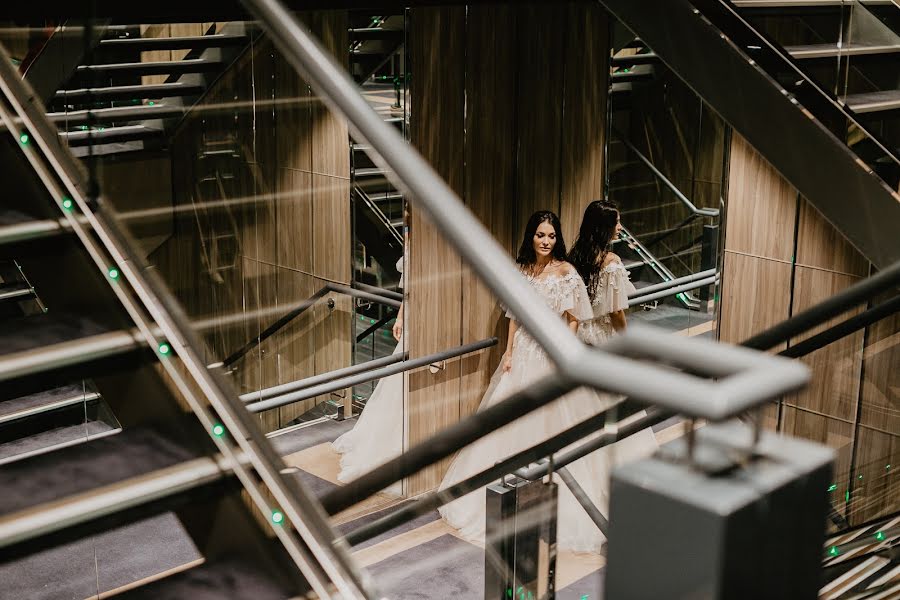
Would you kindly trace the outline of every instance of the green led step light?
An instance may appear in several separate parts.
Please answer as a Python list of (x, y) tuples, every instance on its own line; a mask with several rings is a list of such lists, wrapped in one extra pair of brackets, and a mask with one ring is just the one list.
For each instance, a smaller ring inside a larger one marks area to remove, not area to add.
[(271, 519), (274, 524), (279, 525), (284, 522), (284, 515), (281, 511), (277, 510), (272, 511)]
[(30, 136), (26, 133), (22, 132), (19, 137), (19, 140), (22, 145), (26, 145), (28, 144), (30, 140)]
[(113, 267), (108, 270), (108, 274), (111, 280), (118, 280), (120, 274), (119, 270)]
[(62, 207), (67, 211), (71, 211), (73, 207), (74, 204), (72, 199), (65, 197), (62, 202)]
[(159, 344), (158, 349), (158, 350), (161, 355), (167, 355), (171, 352), (171, 348), (169, 344), (165, 342)]
[(874, 534), (874, 536), (875, 540), (880, 541), (884, 541), (885, 537), (886, 537), (883, 531), (879, 531)]
[(215, 423), (212, 428), (212, 433), (215, 437), (219, 438), (223, 436), (226, 430), (224, 426), (220, 423)]
[(831, 546), (828, 551), (828, 554), (833, 557), (837, 556), (841, 553), (840, 552), (839, 548), (836, 546)]

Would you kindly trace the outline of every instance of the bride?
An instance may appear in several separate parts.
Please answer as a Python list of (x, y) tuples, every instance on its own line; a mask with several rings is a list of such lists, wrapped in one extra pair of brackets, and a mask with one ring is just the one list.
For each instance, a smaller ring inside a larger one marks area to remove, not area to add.
[[(598, 393), (582, 388), (570, 393), (494, 432), (461, 450), (452, 463), (440, 486), (442, 490), (490, 466), (496, 462), (551, 437), (620, 401), (619, 397)], [(538, 211), (529, 219), (517, 259), (521, 271), (549, 307), (565, 321), (574, 333), (582, 322), (590, 321), (594, 315), (584, 282), (575, 267), (565, 260), (566, 250), (558, 217), (550, 211)], [(483, 398), (479, 410), (496, 404), (554, 369), (552, 362), (532, 337), (520, 327), (513, 315), (507, 314), (511, 319), (506, 353)], [(557, 531), (557, 547), (568, 550), (599, 552), (605, 538), (565, 485), (560, 485)], [(463, 537), (482, 542), (485, 532), (485, 494), (483, 489), (444, 505), (439, 512), (449, 524), (458, 529)], [(603, 512), (607, 504), (610, 452), (595, 452), (570, 464), (568, 469)]]
[[(346, 483), (402, 453), (403, 429), (403, 373), (398, 373), (382, 378), (377, 384), (357, 422), (351, 430), (338, 437), (332, 444), (333, 449), (341, 454), (338, 481)], [(392, 354), (397, 354), (403, 352), (403, 321), (404, 307), (401, 305), (392, 330), (393, 335), (398, 342)], [(389, 494), (399, 496), (402, 492), (401, 482), (397, 482), (383, 491)], [(400, 287), (403, 288), (403, 256), (397, 263), (396, 268), (401, 274)]]

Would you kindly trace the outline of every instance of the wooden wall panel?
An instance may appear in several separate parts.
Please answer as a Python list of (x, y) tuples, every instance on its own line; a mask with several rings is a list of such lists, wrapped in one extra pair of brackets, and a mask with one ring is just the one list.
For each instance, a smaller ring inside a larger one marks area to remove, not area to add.
[(600, 4), (573, 3), (568, 6), (568, 20), (562, 60), (565, 72), (561, 137), (561, 192), (559, 216), (562, 222), (564, 238), (570, 247), (574, 242), (585, 207), (593, 200), (603, 198), (604, 176), (603, 167), (606, 135), (605, 130), (608, 78), (603, 76), (608, 72), (609, 30), (608, 16)]
[(729, 252), (725, 253), (721, 289), (722, 289), (720, 322), (718, 329), (721, 341), (738, 344), (753, 335), (786, 319), (790, 313), (790, 290), (792, 270), (790, 264)]
[(869, 274), (869, 263), (847, 240), (834, 226), (830, 224), (808, 200), (804, 199), (801, 202), (797, 238), (796, 264), (865, 277)]
[(900, 479), (895, 472), (900, 462), (900, 436), (860, 426), (858, 433), (855, 468), (852, 479), (853, 485), (850, 504), (849, 519), (852, 525), (858, 525), (874, 519), (897, 512), (897, 499), (900, 495)]
[(518, 129), (516, 207), (515, 231), (521, 233), (531, 213), (538, 210), (550, 210), (560, 214), (561, 179), (560, 166), (562, 158), (562, 92), (565, 75), (562, 61), (567, 20), (566, 12), (554, 4), (521, 5), (517, 10), (519, 27), (517, 61), (518, 85), (515, 99), (519, 125)]
[(735, 132), (732, 137), (729, 173), (725, 248), (732, 251), (789, 262), (792, 262), (798, 194), (764, 158)]
[[(465, 7), (412, 9), (411, 18), (414, 29), (409, 50), (412, 71), (416, 74), (411, 83), (411, 121), (412, 143), (459, 195), (464, 192), (465, 38)], [(460, 344), (461, 335), (461, 259), (420, 211), (413, 210), (406, 284), (407, 299), (406, 318), (410, 357), (420, 356)], [(406, 406), (408, 444), (412, 446), (459, 419), (459, 362), (451, 362), (435, 375), (424, 369), (410, 373)], [(415, 493), (432, 488), (438, 484), (449, 463), (445, 460), (410, 478), (408, 482), (408, 493)]]
[[(861, 424), (884, 431), (900, 433), (900, 313), (874, 324), (868, 328), (863, 363), (862, 398), (860, 420)], [(878, 300), (885, 301), (886, 297)]]
[[(851, 422), (855, 420), (858, 400), (862, 357), (863, 331), (851, 335), (836, 341), (802, 359), (812, 370), (812, 379), (807, 388), (786, 400), (790, 404)], [(797, 313), (819, 303), (856, 282), (857, 278), (823, 270), (797, 266), (795, 278), (793, 313)], [(833, 320), (792, 341), (794, 343), (807, 338), (841, 321), (846, 317)], [(858, 313), (861, 309), (849, 312), (847, 316)]]
[[(193, 269), (193, 281), (181, 275), (177, 254), (203, 257), (197, 227), (182, 227), (158, 255), (166, 260), (166, 277), (183, 283), (181, 291), (186, 304), (216, 314), (267, 309), (272, 313), (264, 318), (247, 318), (245, 327), (218, 330), (212, 341), (218, 352), (228, 354), (277, 319), (279, 315), (320, 288), (325, 280), (350, 283), (349, 139), (345, 122), (317, 105), (315, 128), (308, 86), (279, 55), (270, 41), (263, 39), (247, 49), (207, 93), (204, 103), (237, 103), (239, 107), (222, 113), (188, 114), (172, 141), (176, 203), (197, 199), (195, 185), (204, 168), (197, 158), (203, 142), (233, 140), (240, 156), (229, 169), (232, 176), (226, 197), (261, 197), (249, 210), (237, 212), (236, 234), (240, 242), (238, 268), (225, 273), (222, 283), (204, 283), (206, 266), (201, 263)], [(351, 300), (338, 298), (334, 311), (323, 304), (308, 312), (241, 361), (237, 382), (244, 392), (349, 365), (352, 342)], [(347, 62), (347, 13), (338, 11), (317, 17), (311, 28), (342, 61)], [(262, 425), (268, 430), (284, 426), (316, 402), (312, 400), (263, 414)]]
[[(466, 88), (465, 154), (467, 158), (465, 181), (466, 204), (498, 241), (513, 256), (518, 239), (510, 215), (512, 201), (515, 197), (515, 181), (517, 124), (515, 111), (509, 109), (509, 103), (516, 93), (516, 71), (510, 67), (515, 61), (517, 11), (508, 5), (479, 5), (468, 8), (466, 39)], [(506, 322), (497, 299), (470, 269), (463, 267), (462, 284), (462, 343), (468, 343), (496, 335), (501, 339), (497, 346), (463, 358), (460, 364), (460, 416), (472, 414), (478, 407), (493, 371), (499, 363), (506, 341)], [(505, 23), (504, 27), (498, 28), (497, 23)]]

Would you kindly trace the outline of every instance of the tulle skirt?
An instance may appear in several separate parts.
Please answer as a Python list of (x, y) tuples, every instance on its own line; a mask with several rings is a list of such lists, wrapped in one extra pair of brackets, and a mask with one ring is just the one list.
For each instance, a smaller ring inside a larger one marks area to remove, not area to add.
[[(600, 394), (585, 388), (580, 388), (495, 431), (460, 451), (452, 463), (440, 486), (444, 489), (516, 453), (554, 436), (597, 413), (606, 410), (621, 401), (621, 397), (608, 394)], [(657, 447), (655, 436), (649, 428), (628, 438), (584, 457), (568, 465), (569, 471), (604, 515), (608, 515), (610, 470), (614, 465), (649, 456)], [(543, 352), (529, 348), (531, 344), (517, 344), (510, 372), (504, 373), (501, 366), (495, 373), (479, 407), (479, 411), (497, 403), (531, 384), (554, 368)], [(557, 528), (557, 548), (574, 551), (598, 552), (605, 538), (563, 482), (555, 477), (559, 490), (559, 504)], [(444, 519), (467, 539), (482, 543), (485, 533), (485, 490), (481, 489), (444, 506), (439, 510)]]

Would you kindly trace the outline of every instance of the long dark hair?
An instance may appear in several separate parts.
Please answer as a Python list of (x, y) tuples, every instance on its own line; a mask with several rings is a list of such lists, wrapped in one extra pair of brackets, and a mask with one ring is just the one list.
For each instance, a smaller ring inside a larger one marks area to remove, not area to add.
[(614, 202), (607, 200), (595, 200), (590, 203), (585, 210), (578, 235), (568, 256), (568, 260), (576, 269), (584, 281), (592, 297), (598, 284), (598, 277), (603, 259), (609, 251), (610, 244), (614, 236), (619, 217), (619, 211), (617, 206)]
[(551, 254), (552, 258), (561, 261), (566, 260), (566, 246), (564, 241), (559, 217), (551, 211), (544, 210), (533, 213), (527, 223), (520, 248), (516, 260), (519, 265), (528, 266), (536, 264), (537, 258), (534, 248), (534, 236), (539, 225), (544, 222), (549, 222), (554, 229), (556, 234), (556, 243)]

